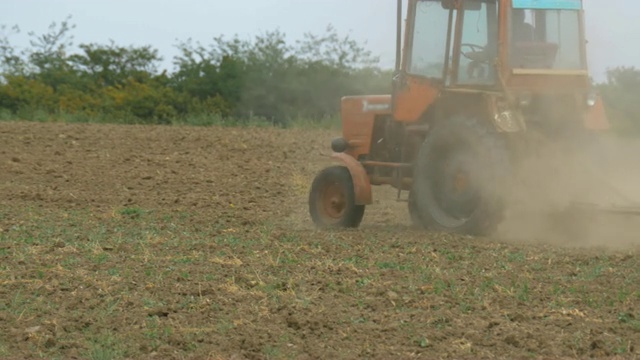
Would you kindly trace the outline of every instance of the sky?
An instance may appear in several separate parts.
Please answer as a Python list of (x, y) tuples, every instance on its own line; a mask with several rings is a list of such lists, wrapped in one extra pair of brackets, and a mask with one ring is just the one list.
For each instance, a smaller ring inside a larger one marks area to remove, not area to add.
[[(363, 44), (382, 60), (381, 66), (393, 67), (395, 52), (395, 11), (396, 1), (391, 0), (24, 0), (0, 0), (0, 23), (8, 26), (19, 25), (22, 34), (10, 35), (12, 45), (28, 47), (28, 32), (33, 31), (37, 34), (44, 34), (52, 22), (61, 22), (71, 14), (70, 23), (77, 26), (72, 32), (74, 44), (87, 43), (107, 44), (112, 40), (119, 46), (135, 46), (152, 45), (165, 58), (162, 66), (172, 72), (171, 60), (177, 53), (175, 46), (176, 42), (191, 39), (208, 45), (214, 37), (223, 35), (229, 38), (236, 35), (249, 40), (258, 34), (277, 29), (286, 34), (288, 40), (292, 42), (302, 37), (304, 33), (322, 34), (328, 25), (333, 25), (341, 36), (348, 35)], [(635, 17), (624, 14), (640, 14), (640, 0), (585, 0), (585, 6), (590, 70), (595, 80), (603, 80), (607, 67), (626, 66), (640, 66), (640, 51), (635, 43), (640, 34), (640, 23)]]

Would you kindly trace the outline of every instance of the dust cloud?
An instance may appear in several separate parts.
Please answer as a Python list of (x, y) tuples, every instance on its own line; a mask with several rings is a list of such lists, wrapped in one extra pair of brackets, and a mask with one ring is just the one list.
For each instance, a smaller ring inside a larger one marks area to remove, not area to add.
[[(510, 192), (506, 217), (495, 236), (509, 241), (550, 243), (555, 245), (620, 249), (640, 247), (640, 155), (640, 140), (625, 139), (607, 134), (592, 139), (578, 148), (564, 143), (548, 144), (540, 148), (535, 155), (522, 162), (517, 168), (514, 185)], [(620, 210), (635, 208), (639, 210), (637, 216)], [(601, 211), (606, 208), (613, 211)]]

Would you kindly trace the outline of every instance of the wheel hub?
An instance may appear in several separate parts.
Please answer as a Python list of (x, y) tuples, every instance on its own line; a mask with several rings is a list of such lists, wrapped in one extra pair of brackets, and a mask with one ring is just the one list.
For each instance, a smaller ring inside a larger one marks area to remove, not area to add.
[(456, 174), (454, 178), (454, 188), (458, 194), (463, 193), (469, 186), (470, 178), (469, 180), (469, 176), (465, 171), (460, 170)]
[(441, 164), (440, 179), (435, 185), (435, 191), (437, 200), (442, 208), (451, 216), (459, 219), (463, 219), (469, 217), (474, 209), (476, 204), (477, 195), (474, 177), (476, 174), (474, 167), (469, 158), (457, 153), (443, 159)]
[(323, 205), (324, 213), (328, 216), (334, 219), (338, 219), (342, 217), (346, 208), (346, 196), (343, 190), (339, 185), (340, 184), (328, 184), (322, 193), (324, 194), (322, 203)]

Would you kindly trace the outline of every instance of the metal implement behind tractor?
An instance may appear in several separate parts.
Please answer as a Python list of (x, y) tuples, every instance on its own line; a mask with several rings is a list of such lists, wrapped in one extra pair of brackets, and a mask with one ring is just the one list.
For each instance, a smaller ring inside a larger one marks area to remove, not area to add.
[[(492, 233), (503, 219), (508, 194), (514, 190), (513, 175), (518, 164), (548, 143), (563, 144), (580, 152), (578, 145), (588, 143), (609, 127), (601, 100), (591, 89), (587, 63), (583, 0), (398, 0), (396, 71), (392, 80), (393, 90), (391, 95), (354, 96), (342, 98), (343, 136), (332, 142), (333, 157), (342, 164), (322, 170), (313, 181), (309, 198), (309, 209), (313, 221), (320, 227), (357, 227), (363, 218), (365, 206), (372, 204), (372, 185), (391, 185), (398, 190), (398, 200), (406, 190), (411, 217), (415, 224), (434, 230), (479, 235)], [(636, 213), (638, 209), (626, 203), (624, 208), (613, 206), (609, 210)], [(407, 1), (406, 26), (402, 32), (403, 8)]]

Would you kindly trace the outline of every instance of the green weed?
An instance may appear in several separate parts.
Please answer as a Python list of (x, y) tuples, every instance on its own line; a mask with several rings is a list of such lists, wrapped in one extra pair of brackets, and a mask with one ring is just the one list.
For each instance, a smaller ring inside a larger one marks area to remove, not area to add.
[(519, 301), (524, 302), (528, 302), (530, 299), (530, 295), (529, 286), (528, 282), (524, 282), (521, 286), (518, 287), (517, 295), (516, 296)]
[(121, 216), (135, 219), (141, 217), (146, 213), (144, 209), (137, 207), (126, 207), (124, 208), (119, 210), (118, 213)]
[(121, 341), (115, 338), (112, 333), (107, 333), (94, 338), (91, 341), (90, 348), (86, 354), (87, 358), (94, 360), (113, 360), (122, 358), (125, 354)]

